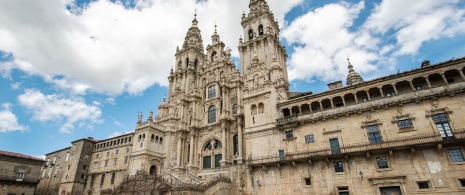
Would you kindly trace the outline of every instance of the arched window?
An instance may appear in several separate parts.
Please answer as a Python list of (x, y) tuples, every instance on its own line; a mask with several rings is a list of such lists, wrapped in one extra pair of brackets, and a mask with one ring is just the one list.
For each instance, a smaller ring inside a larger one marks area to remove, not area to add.
[(178, 64), (178, 69), (179, 71), (182, 67), (182, 61), (179, 61)]
[(222, 143), (221, 142), (216, 140), (215, 143), (214, 148), (217, 149), (221, 149), (222, 147)]
[(161, 136), (159, 139), (160, 142), (158, 143), (162, 144), (163, 138)]
[(209, 99), (212, 98), (216, 97), (216, 87), (217, 86), (213, 85), (209, 87), (208, 90), (208, 97)]
[(237, 104), (234, 104), (232, 107), (232, 114), (237, 114)]
[(249, 29), (248, 34), (250, 40), (254, 39), (253, 38), (253, 30), (251, 29)]
[(155, 138), (153, 134), (151, 136), (151, 142), (154, 142)]
[[(203, 163), (203, 169), (217, 168), (221, 167), (220, 162), (222, 159), (222, 152), (221, 154), (222, 143), (218, 140), (215, 139), (207, 143), (204, 148), (203, 153), (203, 160), (202, 165)], [(212, 146), (212, 142), (213, 144), (215, 146)]]
[(256, 105), (252, 105), (251, 108), (251, 115), (256, 115), (257, 113), (257, 106)]
[(258, 108), (258, 113), (264, 113), (264, 104), (263, 103), (259, 103)]
[(157, 135), (155, 139), (157, 142), (159, 139), (159, 137)]
[(216, 107), (213, 105), (209, 107), (208, 112), (208, 123), (211, 123), (216, 122)]
[(233, 138), (233, 151), (234, 155), (238, 155), (238, 135), (234, 135)]
[(154, 165), (153, 164), (150, 168), (149, 174), (152, 175), (156, 175), (157, 173), (157, 167)]
[(204, 148), (204, 150), (212, 150), (212, 146), (211, 143), (208, 143)]
[(260, 24), (258, 28), (259, 34), (260, 36), (264, 34), (264, 32), (263, 25)]
[(196, 70), (197, 69), (198, 61), (199, 60), (195, 59), (194, 64), (194, 70)]
[(214, 50), (211, 55), (211, 62), (213, 62), (215, 58), (215, 57), (217, 54), (216, 50), (215, 52)]
[(189, 58), (186, 58), (185, 65), (186, 68), (190, 67), (189, 66)]

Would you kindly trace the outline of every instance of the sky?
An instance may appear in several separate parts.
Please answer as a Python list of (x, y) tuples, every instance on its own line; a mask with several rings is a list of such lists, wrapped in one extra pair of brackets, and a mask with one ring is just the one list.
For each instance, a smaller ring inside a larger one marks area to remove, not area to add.
[[(240, 67), (237, 47), (242, 34), (241, 17), (243, 12), (248, 13), (248, 0), (36, 0), (1, 0), (0, 5), (0, 121), (0, 149), (35, 156), (40, 156), (70, 146), (72, 141), (88, 137), (100, 140), (131, 132), (136, 125), (138, 113), (142, 112), (146, 117), (152, 109), (156, 116), (158, 107), (167, 91), (169, 70), (176, 64), (174, 56), (177, 46), (181, 47), (196, 12), (205, 47), (209, 44), (216, 24), (222, 41), (232, 50), (232, 58)], [(267, 0), (281, 27), (280, 40), (287, 50), (289, 56), (287, 62), (291, 91), (320, 93), (327, 90), (327, 83), (341, 80), (345, 84), (348, 56), (356, 71), (366, 80), (418, 68), (423, 60), (428, 60), (433, 64), (465, 56), (465, 2), (458, 0), (432, 0), (412, 1), (398, 0), (348, 1), (328, 0)]]

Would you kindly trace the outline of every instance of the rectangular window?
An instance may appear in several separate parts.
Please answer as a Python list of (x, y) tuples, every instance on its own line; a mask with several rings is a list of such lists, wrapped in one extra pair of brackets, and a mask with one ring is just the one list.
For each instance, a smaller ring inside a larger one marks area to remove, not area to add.
[(338, 138), (333, 138), (335, 139), (331, 139), (329, 140), (330, 144), (331, 152), (333, 154), (339, 154), (340, 152), (340, 148), (338, 140)]
[(284, 150), (278, 150), (279, 155), (280, 159), (281, 160), (285, 160), (285, 154)]
[(462, 153), (460, 149), (458, 148), (454, 148), (456, 149), (448, 149), (449, 154), (452, 161), (453, 162), (463, 162), (465, 161)]
[(310, 143), (314, 143), (314, 135), (312, 134), (308, 135), (305, 136), (305, 141), (307, 144)]
[(204, 156), (203, 159), (203, 169), (210, 169), (211, 167), (211, 156)]
[(411, 120), (409, 119), (403, 119), (405, 120), (400, 120), (397, 122), (399, 129), (411, 128), (412, 126)]
[(338, 187), (338, 194), (341, 195), (349, 195), (349, 188), (347, 187)]
[(17, 181), (22, 181), (24, 177), (25, 173), (25, 170), (21, 169), (18, 170), (18, 174), (16, 180)]
[(114, 184), (115, 176), (116, 173), (112, 173), (111, 180), (111, 184)]
[(81, 174), (80, 176), (80, 180), (81, 178), (82, 180), (85, 179), (85, 174)]
[(102, 174), (101, 179), (100, 187), (101, 186), (104, 184), (105, 177), (105, 174)]
[(117, 159), (115, 157), (113, 164), (114, 165), (118, 164), (117, 163)]
[(82, 168), (83, 170), (87, 170), (87, 165), (83, 165)]
[(220, 161), (222, 160), (222, 154), (216, 154), (215, 157), (215, 168), (217, 168), (221, 167)]
[(343, 163), (342, 161), (337, 161), (333, 163), (334, 165), (335, 172), (344, 172)]
[(291, 139), (295, 136), (293, 136), (293, 131), (286, 131), (285, 134), (285, 138), (287, 139)]
[(445, 139), (453, 139), (454, 137), (451, 127), (450, 127), (448, 118), (446, 114), (444, 113), (440, 114), (437, 114), (433, 115), (433, 119), (435, 122), (439, 132), (440, 132), (442, 138)]
[(125, 156), (124, 163), (125, 164), (129, 163), (128, 162), (128, 156)]
[(427, 181), (420, 181), (422, 182), (417, 182), (418, 188), (421, 189), (429, 189), (429, 185)]
[(212, 85), (214, 86), (210, 86), (208, 89), (208, 97), (209, 99), (212, 98), (216, 97), (216, 86)]
[(66, 159), (65, 161), (68, 161), (69, 157), (69, 152), (67, 152)]
[(383, 157), (376, 157), (377, 164), (379, 169), (382, 169), (389, 168), (387, 160), (385, 156), (381, 156)]
[(378, 129), (378, 125), (371, 125), (367, 127), (368, 132), (369, 140), (371, 144), (381, 143), (382, 141), (380, 133)]
[(312, 185), (311, 182), (311, 178), (304, 178), (305, 185), (308, 186)]
[(108, 160), (105, 160), (105, 167), (109, 166), (108, 165)]
[(129, 148), (130, 147), (126, 148), (126, 153), (129, 152)]
[(118, 148), (115, 152), (115, 154), (118, 154), (119, 152)]

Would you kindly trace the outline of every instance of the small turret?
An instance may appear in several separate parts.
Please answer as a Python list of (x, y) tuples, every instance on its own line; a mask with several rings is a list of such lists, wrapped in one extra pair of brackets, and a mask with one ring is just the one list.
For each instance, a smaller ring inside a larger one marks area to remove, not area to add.
[(350, 63), (350, 59), (348, 58), (347, 57), (348, 63), (349, 74), (347, 76), (347, 80), (346, 85), (349, 86), (358, 84), (364, 82), (361, 76), (353, 69), (353, 65)]

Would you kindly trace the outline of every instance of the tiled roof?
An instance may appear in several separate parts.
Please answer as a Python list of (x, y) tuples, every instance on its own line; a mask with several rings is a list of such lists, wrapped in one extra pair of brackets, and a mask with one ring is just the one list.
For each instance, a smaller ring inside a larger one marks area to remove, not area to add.
[(26, 155), (18, 153), (11, 152), (0, 150), (0, 155), (4, 155), (9, 156), (16, 157), (29, 159), (36, 160), (44, 161), (44, 160), (39, 158)]

